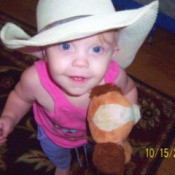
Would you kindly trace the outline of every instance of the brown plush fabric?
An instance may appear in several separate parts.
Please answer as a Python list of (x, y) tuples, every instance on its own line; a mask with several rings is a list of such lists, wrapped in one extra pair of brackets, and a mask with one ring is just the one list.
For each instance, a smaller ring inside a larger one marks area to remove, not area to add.
[(131, 160), (132, 152), (132, 147), (130, 143), (126, 140), (123, 142), (124, 151), (125, 157), (125, 164), (126, 164)]
[(90, 98), (93, 98), (95, 96), (99, 96), (107, 93), (108, 92), (115, 92), (116, 91), (120, 93), (121, 95), (122, 93), (122, 92), (120, 88), (113, 84), (108, 83), (100, 86), (96, 86), (96, 87), (92, 89), (91, 93)]
[(123, 147), (117, 144), (116, 144), (109, 142), (107, 143), (97, 143), (94, 150), (93, 157), (93, 162), (96, 167), (100, 170), (105, 173), (119, 175), (123, 173), (124, 169), (125, 158), (124, 151)]
[[(107, 84), (99, 86), (98, 86), (93, 89), (91, 93), (91, 100), (88, 111), (88, 121), (91, 134), (96, 143), (95, 149), (93, 155), (93, 161), (95, 166), (100, 170), (105, 173), (112, 174), (116, 174), (114, 175), (120, 174), (124, 171), (125, 163), (126, 163), (131, 160), (132, 148), (128, 142), (126, 140), (133, 127), (134, 123), (133, 121), (129, 121), (125, 124), (121, 126), (110, 131), (103, 130), (96, 125), (93, 121), (93, 118), (96, 112), (99, 108), (99, 107), (103, 105), (104, 106), (110, 104), (118, 104), (127, 107), (131, 107), (132, 104), (122, 95), (120, 88), (113, 84)], [(123, 116), (115, 116), (119, 119)], [(122, 146), (116, 143), (121, 143), (122, 141)]]

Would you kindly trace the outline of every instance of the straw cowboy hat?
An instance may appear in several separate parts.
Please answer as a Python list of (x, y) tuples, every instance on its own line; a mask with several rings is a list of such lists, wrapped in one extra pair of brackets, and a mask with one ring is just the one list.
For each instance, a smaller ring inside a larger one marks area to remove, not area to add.
[(137, 9), (131, 10), (115, 11), (114, 7), (111, 0), (39, 0), (37, 8), (37, 25), (38, 33), (34, 36), (30, 36), (18, 26), (12, 23), (8, 23), (1, 29), (0, 34), (1, 39), (3, 43), (7, 48), (14, 49), (42, 58), (41, 56), (42, 46), (73, 40), (89, 36), (106, 31), (115, 29), (119, 29), (119, 36), (118, 40), (119, 54), (116, 58), (116, 60), (121, 67), (125, 68), (129, 66), (133, 60), (138, 50), (144, 41), (146, 37), (150, 31), (156, 19), (158, 8), (158, 1), (155, 1), (143, 7)]

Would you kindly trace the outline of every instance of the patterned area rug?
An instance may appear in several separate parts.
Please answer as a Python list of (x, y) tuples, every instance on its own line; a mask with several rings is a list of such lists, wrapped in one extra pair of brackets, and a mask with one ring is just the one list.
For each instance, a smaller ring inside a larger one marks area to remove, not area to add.
[[(168, 148), (175, 134), (175, 101), (169, 97), (146, 85), (138, 80), (134, 79), (138, 88), (139, 96), (139, 103), (141, 107), (142, 118), (138, 124), (134, 128), (129, 137), (129, 141), (133, 147), (133, 154), (131, 162), (126, 167), (124, 175), (152, 175), (156, 174), (157, 169), (159, 166), (161, 161), (165, 155), (160, 152), (161, 149)], [(9, 137), (8, 141), (4, 146), (0, 147), (0, 175), (6, 175), (54, 175), (54, 167), (44, 155), (36, 138), (36, 127), (31, 110), (23, 119), (11, 134)], [(0, 111), (1, 113), (9, 93), (14, 87), (16, 83), (19, 79), (22, 71), (32, 64), (35, 59), (34, 57), (24, 55), (15, 51), (11, 51), (0, 45)], [(84, 166), (80, 167), (77, 161), (74, 151), (72, 151), (73, 157), (71, 171), (73, 175), (104, 175), (104, 174), (95, 169), (91, 160), (91, 156), (93, 148), (93, 144), (90, 144), (88, 148), (88, 157), (90, 164), (87, 166), (82, 148), (79, 148), (80, 158)], [(0, 26), (4, 25), (8, 20), (19, 25), (29, 33), (32, 35), (35, 33), (35, 29), (32, 27), (4, 14), (0, 14)]]

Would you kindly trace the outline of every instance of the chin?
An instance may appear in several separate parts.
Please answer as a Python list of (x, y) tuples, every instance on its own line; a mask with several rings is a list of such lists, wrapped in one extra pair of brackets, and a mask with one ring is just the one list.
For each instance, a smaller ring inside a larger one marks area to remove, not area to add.
[(72, 92), (66, 92), (71, 96), (78, 96), (76, 97), (81, 96), (87, 93), (87, 90), (86, 92), (84, 91), (74, 91)]
[(88, 89), (76, 88), (71, 88), (73, 89), (69, 89), (65, 90), (66, 93), (71, 96), (81, 96), (89, 92), (89, 90)]
[(80, 84), (79, 82), (79, 84), (77, 83), (78, 84), (68, 82), (64, 83), (66, 82), (62, 83), (58, 83), (60, 84), (60, 86), (65, 93), (71, 96), (81, 96), (90, 92), (92, 88), (98, 85), (99, 84), (98, 81), (92, 81), (90, 82)]

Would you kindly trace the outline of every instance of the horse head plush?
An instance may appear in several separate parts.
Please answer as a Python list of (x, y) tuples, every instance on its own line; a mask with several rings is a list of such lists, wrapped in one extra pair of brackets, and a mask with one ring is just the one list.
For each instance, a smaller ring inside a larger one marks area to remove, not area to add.
[(91, 93), (91, 100), (88, 111), (88, 122), (90, 130), (91, 135), (94, 141), (96, 142), (93, 154), (93, 162), (96, 167), (100, 170), (105, 173), (114, 174), (121, 174), (124, 170), (125, 164), (130, 161), (132, 153), (132, 148), (127, 139), (132, 129), (135, 124), (140, 118), (140, 111), (138, 105), (134, 105), (130, 103), (128, 99), (123, 96), (121, 90), (116, 85), (110, 84), (104, 84), (106, 85), (101, 85), (94, 88)]

